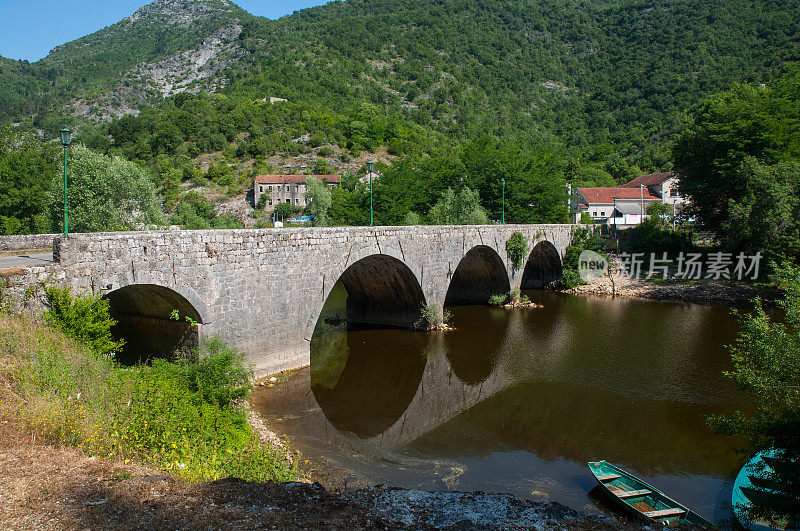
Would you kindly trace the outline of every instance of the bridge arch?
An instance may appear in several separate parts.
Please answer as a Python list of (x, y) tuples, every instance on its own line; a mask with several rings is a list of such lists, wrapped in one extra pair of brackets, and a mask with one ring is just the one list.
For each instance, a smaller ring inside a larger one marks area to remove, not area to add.
[[(156, 358), (169, 358), (188, 355), (199, 346), (199, 333), (197, 325), (208, 322), (208, 313), (204, 304), (198, 309), (189, 298), (175, 289), (155, 284), (127, 284), (105, 294), (103, 298), (108, 301), (111, 315), (118, 323), (112, 328), (112, 333), (116, 339), (124, 338), (126, 343), (118, 357), (119, 361), (128, 364), (147, 361)], [(188, 296), (194, 298), (190, 292)]]
[(460, 261), (452, 275), (445, 299), (445, 306), (465, 304), (486, 304), (492, 295), (504, 294), (510, 291), (510, 284), (506, 268), (501, 257), (493, 248), (483, 245), (478, 245), (469, 250)]
[(521, 289), (531, 289), (547, 287), (561, 278), (563, 270), (561, 258), (559, 253), (555, 246), (549, 241), (544, 240), (535, 245), (527, 260), (523, 273), (521, 281)]
[(409, 267), (402, 260), (386, 254), (370, 254), (354, 262), (343, 271), (336, 282), (342, 286), (347, 293), (346, 312), (346, 319), (349, 324), (375, 326), (410, 327), (420, 319), (422, 308), (427, 301), (418, 280)]

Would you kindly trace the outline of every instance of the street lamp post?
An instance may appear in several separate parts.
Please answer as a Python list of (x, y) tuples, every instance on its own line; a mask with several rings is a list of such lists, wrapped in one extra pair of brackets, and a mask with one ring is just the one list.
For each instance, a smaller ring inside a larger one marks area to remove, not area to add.
[(505, 179), (501, 178), (502, 200), (502, 207), (501, 220), (502, 224), (505, 224), (504, 206), (505, 200), (505, 196), (504, 192), (505, 186)]
[(68, 209), (67, 192), (68, 178), (67, 159), (67, 149), (71, 142), (71, 130), (65, 126), (60, 132), (61, 142), (63, 147), (64, 161), (64, 219), (63, 236), (68, 237)]
[(374, 160), (370, 160), (366, 163), (368, 168), (369, 178), (370, 200), (370, 226), (373, 226), (373, 203), (372, 180), (372, 175), (374, 164)]

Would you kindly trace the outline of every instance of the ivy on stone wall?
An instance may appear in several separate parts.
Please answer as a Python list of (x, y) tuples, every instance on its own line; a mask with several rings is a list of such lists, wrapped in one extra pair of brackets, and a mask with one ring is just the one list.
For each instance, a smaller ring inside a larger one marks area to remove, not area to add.
[(506, 248), (507, 254), (512, 264), (512, 268), (514, 272), (520, 269), (528, 249), (528, 243), (523, 234), (516, 230), (511, 236), (506, 243)]

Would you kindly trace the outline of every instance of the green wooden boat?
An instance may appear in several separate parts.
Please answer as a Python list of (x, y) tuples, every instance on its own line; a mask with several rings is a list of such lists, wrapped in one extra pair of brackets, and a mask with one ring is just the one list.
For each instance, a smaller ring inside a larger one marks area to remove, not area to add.
[(587, 463), (590, 469), (604, 491), (624, 509), (651, 522), (664, 525), (687, 525), (702, 528), (715, 529), (715, 526), (678, 502), (670, 498), (660, 491), (636, 477), (605, 461)]

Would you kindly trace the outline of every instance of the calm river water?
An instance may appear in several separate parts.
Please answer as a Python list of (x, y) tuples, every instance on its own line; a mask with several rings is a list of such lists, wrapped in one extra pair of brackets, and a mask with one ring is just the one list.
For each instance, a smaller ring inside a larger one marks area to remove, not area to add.
[[(704, 418), (746, 406), (745, 396), (721, 373), (730, 368), (730, 356), (722, 347), (734, 338), (737, 327), (728, 307), (574, 296), (533, 290), (527, 294), (544, 309), (510, 310), (480, 306), (450, 307), (455, 332), (430, 334), (403, 330), (346, 330), (321, 322), (312, 342), (312, 367), (296, 372), (272, 388), (259, 388), (253, 399), (254, 406), (278, 432), (285, 433), (322, 474), (348, 484), (377, 483), (413, 488), (508, 492), (531, 499), (556, 501), (591, 513), (599, 510), (588, 494), (595, 484), (585, 462), (602, 458), (630, 470), (714, 522), (727, 517), (732, 482), (741, 461), (736, 450), (742, 443), (717, 436), (708, 429)], [(335, 296), (325, 310), (327, 315), (337, 314)]]

